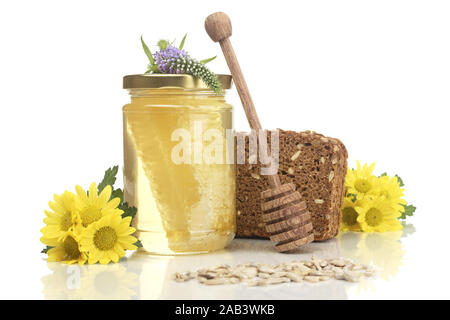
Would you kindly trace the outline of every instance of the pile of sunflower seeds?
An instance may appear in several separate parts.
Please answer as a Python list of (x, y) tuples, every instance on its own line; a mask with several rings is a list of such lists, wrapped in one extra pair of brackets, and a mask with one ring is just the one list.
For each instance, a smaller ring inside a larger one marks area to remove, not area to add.
[(294, 261), (275, 265), (247, 263), (232, 267), (225, 265), (201, 269), (194, 272), (175, 273), (172, 278), (178, 282), (185, 282), (194, 279), (205, 285), (215, 285), (243, 283), (249, 286), (262, 286), (293, 282), (300, 282), (304, 281), (314, 283), (334, 279), (352, 282), (357, 282), (364, 277), (375, 277), (376, 271), (373, 266), (355, 263), (350, 259), (345, 258), (327, 259), (320, 259), (312, 257), (309, 261)]

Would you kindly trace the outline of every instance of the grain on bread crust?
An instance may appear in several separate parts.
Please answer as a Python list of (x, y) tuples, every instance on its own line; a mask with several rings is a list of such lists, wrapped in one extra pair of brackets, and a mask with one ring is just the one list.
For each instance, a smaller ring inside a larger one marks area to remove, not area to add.
[[(339, 231), (341, 216), (341, 211), (344, 195), (344, 184), (347, 167), (347, 151), (344, 145), (340, 140), (309, 131), (299, 132), (279, 130), (279, 173), (282, 184), (293, 182), (307, 204), (312, 218), (315, 240), (325, 240), (335, 237)], [(237, 237), (257, 237), (268, 238), (269, 236), (265, 229), (265, 223), (262, 219), (261, 201), (261, 192), (270, 188), (266, 177), (260, 174), (261, 163), (249, 164), (248, 133), (237, 133), (245, 136), (246, 164), (236, 164), (236, 198), (237, 220)], [(270, 142), (270, 133), (268, 137)]]

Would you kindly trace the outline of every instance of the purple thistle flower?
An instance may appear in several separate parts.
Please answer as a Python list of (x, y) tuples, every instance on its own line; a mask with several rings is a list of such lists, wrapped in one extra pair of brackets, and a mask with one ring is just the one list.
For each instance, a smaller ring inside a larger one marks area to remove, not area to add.
[(177, 62), (180, 62), (181, 59), (185, 59), (188, 55), (186, 51), (177, 48), (169, 45), (166, 49), (157, 51), (154, 55), (155, 62), (158, 68), (161, 73), (177, 74), (182, 73), (180, 69), (177, 65)]

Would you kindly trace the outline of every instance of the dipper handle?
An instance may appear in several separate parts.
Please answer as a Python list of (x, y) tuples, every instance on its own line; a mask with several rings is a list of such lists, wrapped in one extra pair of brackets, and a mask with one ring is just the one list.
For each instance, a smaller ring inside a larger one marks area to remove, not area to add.
[[(205, 21), (205, 28), (207, 33), (214, 42), (219, 42), (239, 95), (248, 121), (251, 129), (258, 130), (262, 129), (256, 110), (243, 74), (232, 46), (229, 38), (232, 34), (232, 26), (229, 18), (224, 12), (217, 12), (208, 16)], [(282, 185), (277, 174), (268, 177), (271, 187), (278, 187)], [(260, 143), (260, 147), (265, 148), (266, 143)], [(263, 153), (269, 155), (268, 150), (262, 150)]]
[(217, 12), (207, 17), (205, 21), (205, 27), (206, 31), (212, 40), (216, 42), (219, 42), (232, 76), (246, 114), (249, 124), (251, 128), (257, 130), (262, 128), (260, 123), (248, 88), (241, 69), (229, 38), (232, 34), (232, 26), (229, 18), (224, 12)]

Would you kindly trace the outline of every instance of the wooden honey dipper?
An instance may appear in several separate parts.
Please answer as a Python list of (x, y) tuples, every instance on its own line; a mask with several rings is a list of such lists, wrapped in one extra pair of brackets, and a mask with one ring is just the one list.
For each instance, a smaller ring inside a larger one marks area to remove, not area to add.
[[(261, 196), (264, 201), (262, 205), (263, 214), (262, 219), (266, 224), (266, 231), (270, 234), (270, 238), (276, 245), (276, 249), (280, 252), (285, 252), (294, 250), (314, 240), (313, 227), (311, 221), (311, 216), (307, 209), (306, 202), (302, 200), (300, 193), (296, 191), (294, 183), (281, 184), (278, 174), (267, 175), (269, 183), (271, 189), (262, 192)], [(262, 130), (251, 96), (229, 38), (232, 34), (232, 28), (230, 19), (224, 12), (217, 12), (207, 17), (205, 21), (205, 28), (207, 33), (214, 42), (219, 42), (232, 76), (238, 92), (250, 126), (254, 130)], [(259, 147), (264, 148), (261, 153), (270, 155), (266, 147), (268, 143), (259, 143)]]

